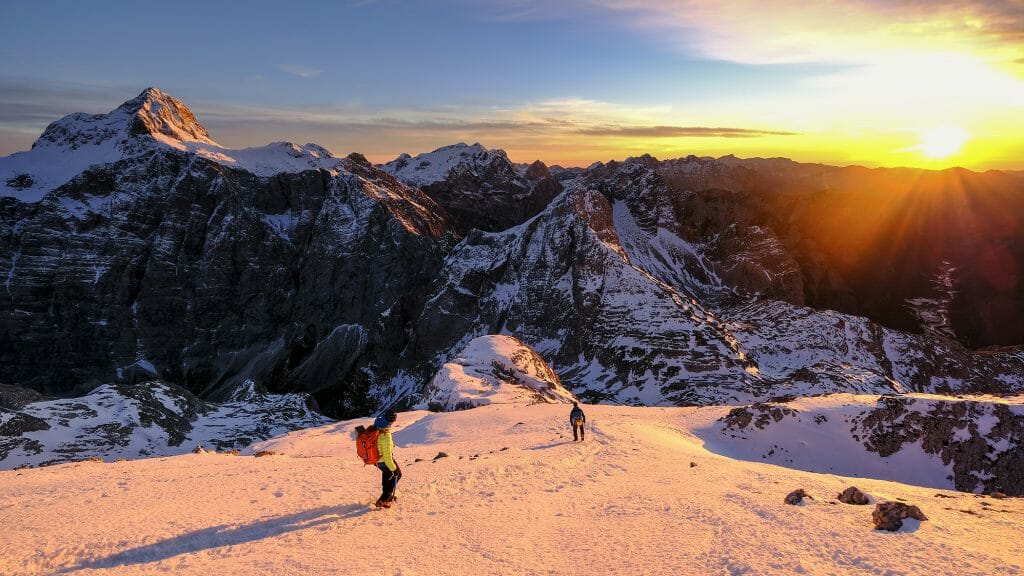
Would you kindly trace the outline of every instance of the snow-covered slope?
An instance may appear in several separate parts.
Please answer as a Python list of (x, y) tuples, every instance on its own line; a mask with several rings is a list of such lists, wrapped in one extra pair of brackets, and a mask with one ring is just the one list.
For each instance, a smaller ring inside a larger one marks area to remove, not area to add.
[(503, 404), (562, 403), (572, 402), (576, 398), (561, 385), (559, 378), (536, 352), (515, 338), (502, 335), (490, 335), (473, 339), (460, 354), (450, 362), (444, 364), (427, 387), (424, 399), (419, 405), (419, 409), (456, 410), (489, 404)]
[(200, 445), (210, 450), (228, 450), (242, 448), (257, 440), (271, 437), (290, 430), (322, 425), (331, 421), (310, 409), (307, 396), (298, 394), (274, 395), (259, 391), (252, 381), (245, 382), (227, 402), (216, 404), (202, 401), (183, 389), (160, 381), (153, 381), (134, 385), (104, 385), (79, 398), (53, 400), (31, 403), (15, 411), (0, 410), (0, 470), (96, 458), (108, 461), (124, 458), (174, 455), (188, 452)]
[(243, 169), (259, 176), (268, 176), (283, 172), (297, 172), (318, 168), (333, 169), (339, 162), (326, 149), (314, 144), (298, 145), (287, 142), (277, 142), (261, 147), (230, 149), (217, 144), (181, 101), (155, 88), (147, 88), (140, 95), (107, 114), (92, 115), (81, 113), (72, 114), (50, 124), (31, 149), (0, 158), (0, 197), (11, 196), (23, 202), (38, 202), (48, 193), (91, 167), (109, 164), (160, 150), (175, 150), (192, 153), (226, 166)]
[(965, 398), (915, 394), (886, 396), (840, 395), (801, 398), (734, 408), (710, 427), (696, 432), (711, 450), (728, 456), (817, 472), (886, 479), (926, 486), (973, 492), (1001, 492), (1024, 497), (1024, 396), (1003, 398), (982, 396)]
[(422, 187), (444, 180), (455, 170), (484, 170), (489, 165), (495, 162), (510, 163), (504, 150), (491, 150), (478, 143), (470, 145), (460, 143), (439, 148), (431, 152), (419, 154), (414, 157), (404, 153), (395, 159), (382, 165), (381, 168), (407, 184)]
[[(728, 408), (638, 408), (585, 405), (590, 429), (585, 442), (573, 443), (565, 422), (569, 406), (540, 404), (528, 406), (494, 405), (454, 413), (400, 413), (395, 434), (396, 456), (403, 470), (396, 507), (381, 512), (370, 508), (380, 489), (380, 475), (357, 459), (351, 433), (355, 420), (293, 433), (254, 446), (244, 454), (266, 449), (279, 454), (263, 457), (206, 454), (113, 463), (79, 463), (0, 473), (0, 573), (13, 576), (65, 573), (109, 575), (180, 574), (293, 575), (328, 574), (477, 575), (481, 574), (700, 575), (882, 574), (979, 575), (1022, 573), (1024, 500), (997, 499), (878, 480), (797, 471), (770, 464), (731, 459), (708, 451), (694, 431), (712, 427)], [(872, 529), (874, 502), (901, 501), (921, 507), (928, 521), (907, 520), (895, 534)], [(852, 484), (869, 495), (872, 506), (838, 504), (835, 496)], [(799, 506), (786, 505), (783, 497), (799, 487), (811, 495)], [(379, 542), (373, 553), (359, 554), (355, 542)], [(849, 454), (854, 462), (868, 453)]]

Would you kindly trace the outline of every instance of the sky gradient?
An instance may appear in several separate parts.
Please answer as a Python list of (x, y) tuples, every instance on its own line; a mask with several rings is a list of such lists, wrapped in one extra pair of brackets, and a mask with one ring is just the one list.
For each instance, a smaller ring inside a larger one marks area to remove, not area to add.
[(319, 143), (340, 156), (357, 150), (376, 162), (465, 140), (507, 150), (512, 160), (576, 166), (648, 152), (662, 159), (688, 155), (786, 156), (800, 161), (863, 165), (1024, 169), (1024, 2), (954, 2), (855, 0), (808, 4), (796, 1), (584, 0), (369, 0), (316, 3), (188, 1), (154, 5), (112, 1), (97, 3), (35, 0), (4, 2), (5, 33), (0, 39), (0, 155), (27, 149), (48, 123), (70, 112), (106, 112), (153, 85), (186, 102), (218, 143), (232, 147), (257, 146), (276, 140)]

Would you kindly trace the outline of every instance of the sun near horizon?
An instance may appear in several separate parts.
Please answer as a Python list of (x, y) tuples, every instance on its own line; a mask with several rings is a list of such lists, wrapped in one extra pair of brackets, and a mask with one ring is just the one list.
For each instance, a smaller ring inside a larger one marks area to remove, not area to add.
[[(377, 163), (463, 141), (506, 150), (514, 161), (578, 166), (643, 154), (664, 158), (700, 156), (780, 157), (836, 165), (1024, 170), (1024, 25), (1019, 12), (1001, 3), (956, 2), (920, 8), (913, 2), (875, 3), (853, 0), (814, 5), (787, 0), (767, 5), (747, 0), (726, 3), (656, 0), (641, 2), (570, 0), (553, 4), (539, 0), (417, 3), (365, 1), (316, 3), (317, 19), (270, 3), (247, 11), (185, 0), (179, 4), (203, 9), (205, 17), (197, 20), (188, 8), (161, 14), (161, 26), (181, 32), (181, 41), (153, 42), (150, 14), (113, 2), (90, 6), (69, 2), (59, 10), (32, 2), (5, 5), (7, 26), (0, 48), (6, 56), (0, 74), (0, 155), (27, 150), (50, 122), (73, 112), (105, 113), (144, 86), (158, 85), (187, 103), (219, 143), (238, 149), (282, 140), (316, 143), (340, 155), (358, 151)], [(350, 33), (338, 34), (336, 22), (345, 22)]]
[(970, 139), (970, 135), (962, 128), (955, 126), (941, 126), (921, 131), (921, 142), (919, 146), (920, 152), (929, 159), (944, 160), (953, 156), (960, 152), (966, 142)]

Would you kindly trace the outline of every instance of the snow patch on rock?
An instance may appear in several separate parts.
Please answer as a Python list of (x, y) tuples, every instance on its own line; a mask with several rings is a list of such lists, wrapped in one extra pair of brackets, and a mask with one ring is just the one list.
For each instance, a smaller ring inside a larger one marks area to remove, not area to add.
[(506, 153), (499, 149), (490, 150), (478, 143), (471, 145), (460, 143), (453, 145), (445, 146), (428, 153), (420, 154), (414, 157), (404, 153), (394, 160), (380, 166), (381, 169), (407, 184), (423, 187), (443, 180), (455, 169), (459, 167), (485, 166), (496, 160), (508, 161)]
[(418, 408), (451, 411), (491, 404), (569, 403), (576, 398), (562, 386), (558, 377), (537, 353), (514, 337), (501, 335), (480, 336), (471, 341), (457, 358), (443, 365), (430, 384), (425, 398)]

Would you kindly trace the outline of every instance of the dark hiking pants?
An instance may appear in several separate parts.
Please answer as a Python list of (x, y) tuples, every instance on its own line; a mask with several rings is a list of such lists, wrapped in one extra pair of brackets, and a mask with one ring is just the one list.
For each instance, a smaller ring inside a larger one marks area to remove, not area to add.
[(573, 424), (573, 429), (574, 441), (582, 440), (584, 436), (584, 430), (582, 425)]
[(382, 501), (389, 501), (393, 498), (396, 486), (401, 476), (398, 470), (394, 471), (389, 470), (386, 464), (382, 463), (378, 463), (378, 467), (382, 473), (382, 493), (380, 499)]

